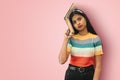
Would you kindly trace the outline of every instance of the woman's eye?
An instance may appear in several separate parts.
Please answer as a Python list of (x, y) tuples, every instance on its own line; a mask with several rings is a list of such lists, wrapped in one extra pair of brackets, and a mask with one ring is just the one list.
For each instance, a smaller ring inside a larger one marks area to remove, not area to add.
[(77, 23), (75, 22), (77, 21), (73, 21), (73, 24)]
[(81, 19), (82, 18), (78, 18), (79, 22)]

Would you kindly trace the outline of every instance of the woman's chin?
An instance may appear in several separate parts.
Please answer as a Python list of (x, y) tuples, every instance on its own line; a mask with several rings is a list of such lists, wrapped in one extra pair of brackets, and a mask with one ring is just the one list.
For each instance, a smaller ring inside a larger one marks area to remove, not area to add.
[(76, 30), (80, 31), (84, 30), (81, 28), (80, 30), (80, 28)]

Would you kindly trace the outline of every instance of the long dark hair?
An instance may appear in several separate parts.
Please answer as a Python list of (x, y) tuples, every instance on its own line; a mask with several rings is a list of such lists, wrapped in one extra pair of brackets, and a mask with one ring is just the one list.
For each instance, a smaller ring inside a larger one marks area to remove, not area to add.
[(88, 18), (84, 12), (82, 10), (78, 9), (74, 9), (71, 13), (70, 12), (69, 19), (75, 32), (76, 35), (79, 31), (75, 29), (74, 25), (73, 27), (72, 17), (76, 14), (82, 15), (86, 20), (87, 26), (86, 25), (88, 32), (90, 32), (97, 35), (97, 34), (91, 24)]

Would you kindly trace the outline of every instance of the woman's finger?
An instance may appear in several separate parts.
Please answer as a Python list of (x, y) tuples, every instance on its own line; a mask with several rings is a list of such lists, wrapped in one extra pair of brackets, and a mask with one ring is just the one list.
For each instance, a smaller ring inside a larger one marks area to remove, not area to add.
[(68, 28), (66, 33), (69, 34), (70, 32), (70, 30)]

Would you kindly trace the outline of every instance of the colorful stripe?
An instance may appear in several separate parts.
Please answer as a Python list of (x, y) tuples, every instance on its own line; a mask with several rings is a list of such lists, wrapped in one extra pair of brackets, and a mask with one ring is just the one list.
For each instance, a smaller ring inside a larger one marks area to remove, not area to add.
[[(71, 55), (84, 57), (89, 57), (94, 56), (94, 48), (78, 48), (72, 47)], [(89, 51), (89, 52), (88, 53), (88, 51)]]
[(91, 65), (94, 65), (94, 56), (92, 57), (83, 57), (71, 56), (70, 64), (77, 66), (83, 67)]

